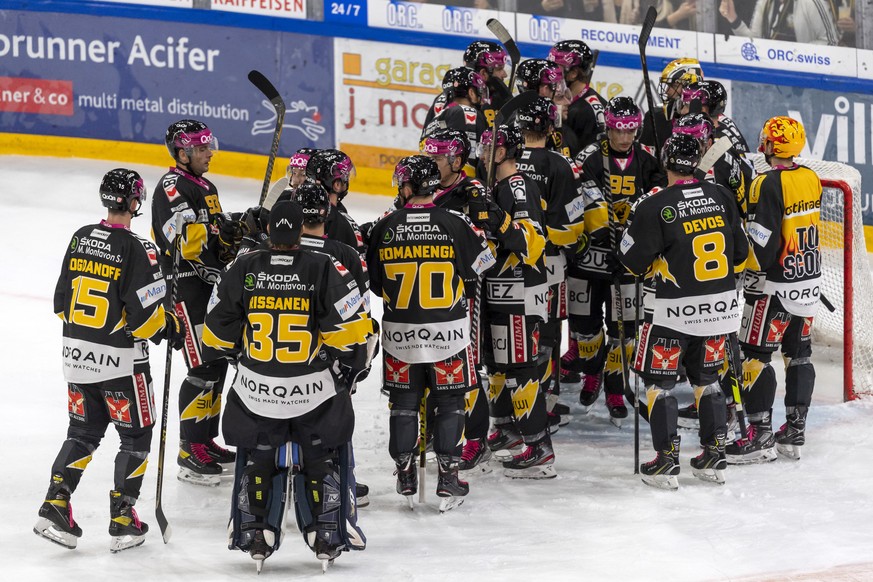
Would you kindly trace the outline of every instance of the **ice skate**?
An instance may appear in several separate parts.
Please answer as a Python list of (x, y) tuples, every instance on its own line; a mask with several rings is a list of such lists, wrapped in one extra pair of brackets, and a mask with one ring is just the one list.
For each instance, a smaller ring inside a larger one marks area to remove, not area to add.
[(735, 465), (769, 462), (776, 459), (775, 440), (768, 417), (767, 422), (751, 422), (748, 427), (748, 438), (738, 440), (727, 446), (725, 450), (727, 463)]
[(699, 420), (697, 407), (695, 401), (690, 404), (678, 410), (678, 419), (677, 423), (680, 428), (691, 429), (699, 429)]
[(640, 466), (640, 470), (642, 481), (646, 484), (653, 487), (668, 490), (678, 490), (678, 474), (680, 473), (679, 458), (680, 437), (673, 437), (670, 450), (658, 451), (656, 457), (651, 461)]
[(610, 416), (610, 422), (618, 428), (621, 428), (623, 419), (627, 418), (628, 414), (628, 410), (622, 394), (606, 394), (606, 403)]
[(777, 452), (782, 455), (794, 460), (800, 460), (801, 456), (801, 449), (805, 442), (805, 417), (795, 412), (788, 415), (786, 423), (776, 432), (775, 436)]
[(469, 486), (467, 482), (460, 480), (458, 476), (459, 466), (452, 458), (441, 454), (438, 458), (439, 468), (438, 479), (436, 493), (441, 499), (439, 511), (443, 513), (463, 504), (465, 496), (469, 493)]
[(263, 530), (259, 529), (255, 531), (254, 536), (248, 550), (249, 554), (256, 564), (256, 570), (259, 575), (261, 572), (265, 559), (271, 556), (275, 543), (275, 533), (270, 530)]
[(523, 440), (520, 434), (512, 428), (512, 425), (504, 425), (502, 426), (495, 426), (494, 430), (488, 434), (487, 441), (487, 446), (494, 455), (495, 459), (502, 461), (509, 460), (512, 456), (513, 452), (523, 446)]
[(690, 461), (693, 475), (699, 479), (710, 482), (721, 484), (725, 484), (724, 471), (727, 466), (725, 451), (725, 433), (721, 432), (717, 432), (711, 440), (705, 444), (702, 452)]
[(110, 546), (110, 551), (114, 553), (140, 546), (144, 543), (146, 534), (149, 528), (147, 524), (140, 521), (133, 505), (135, 500), (113, 489), (110, 493), (110, 518), (109, 533), (111, 537)]
[(232, 467), (235, 462), (236, 457), (236, 453), (217, 444), (214, 439), (205, 444), (207, 453), (211, 460), (220, 465), (225, 465)]
[(410, 509), (413, 509), (413, 498), (417, 492), (418, 486), (418, 481), (417, 468), (415, 464), (415, 456), (411, 453), (400, 454), (395, 463), (396, 467), (395, 474), (397, 477), (396, 489), (397, 493), (405, 497)]
[(580, 392), (579, 401), (584, 408), (582, 409), (587, 413), (598, 398), (603, 387), (603, 376), (601, 372), (596, 374), (584, 374), (582, 380), (582, 387)]
[(184, 441), (180, 441), (180, 449), (177, 461), (179, 466), (178, 481), (204, 486), (216, 486), (220, 484), (223, 471), (222, 466), (213, 460), (209, 453), (208, 445)]
[(361, 482), (356, 482), (355, 490), (356, 502), (356, 507), (360, 508), (367, 507), (370, 503), (368, 495), (369, 493), (369, 487)]
[(342, 550), (340, 547), (334, 546), (325, 541), (319, 536), (317, 536), (313, 545), (313, 549), (317, 557), (321, 562), (322, 568), (322, 572), (326, 573), (328, 569), (333, 563), (336, 558), (341, 554)]
[(557, 473), (553, 465), (555, 457), (551, 444), (544, 441), (531, 445), (527, 445), (520, 454), (513, 456), (510, 460), (503, 462), (504, 475), (511, 478), (524, 479), (548, 479), (557, 477)]
[(75, 549), (77, 545), (77, 538), (81, 537), (82, 531), (73, 518), (72, 507), (70, 501), (70, 493), (65, 487), (61, 474), (52, 475), (52, 481), (45, 499), (38, 512), (39, 518), (33, 529), (34, 533), (68, 549)]
[(460, 471), (469, 471), (475, 469), (483, 473), (489, 473), (493, 470), (488, 463), (492, 455), (491, 451), (485, 442), (485, 439), (467, 439), (464, 445), (460, 463), (458, 467)]

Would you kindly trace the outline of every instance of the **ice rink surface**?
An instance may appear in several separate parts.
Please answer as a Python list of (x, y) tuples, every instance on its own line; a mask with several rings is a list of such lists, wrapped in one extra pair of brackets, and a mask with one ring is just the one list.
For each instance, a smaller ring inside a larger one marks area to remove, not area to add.
[[(359, 522), (369, 539), (365, 552), (343, 554), (325, 576), (337, 580), (588, 580), (592, 581), (819, 580), (873, 581), (873, 400), (841, 404), (841, 369), (820, 350), (814, 356), (818, 377), (802, 460), (729, 468), (725, 486), (711, 485), (693, 478), (687, 461), (698, 452), (696, 434), (684, 430), (679, 492), (648, 489), (633, 473), (633, 419), (620, 430), (611, 425), (602, 398), (586, 416), (577, 406), (578, 388), (561, 396), (574, 410), (573, 420), (553, 437), (559, 478), (545, 481), (512, 481), (500, 472), (469, 475), (471, 491), (464, 506), (440, 516), (434, 494), (436, 467), (429, 467), (429, 504), (411, 512), (394, 490), (393, 463), (387, 453), (388, 422), (387, 399), (379, 394), (379, 365), (354, 396), (357, 414), (355, 441), (358, 479), (371, 487), (371, 505), (361, 510)], [(162, 543), (153, 512), (159, 430), (155, 430), (151, 461), (137, 509), (152, 529), (144, 546), (114, 556), (108, 552), (108, 494), (118, 439), (111, 427), (73, 497), (74, 516), (84, 531), (77, 550), (69, 551), (34, 536), (32, 529), (49, 480), (51, 464), (65, 436), (67, 399), (61, 368), (61, 323), (53, 313), (51, 299), (66, 245), (75, 229), (106, 217), (96, 193), (103, 173), (120, 164), (89, 160), (5, 156), (0, 159), (0, 239), (3, 249), (0, 300), (4, 378), (0, 411), (0, 438), (4, 460), (0, 483), (0, 580), (116, 580), (123, 579), (236, 581), (255, 578), (254, 562), (245, 553), (227, 551), (225, 534), (230, 502), (229, 479), (217, 488), (201, 488), (176, 481), (177, 393), (185, 371), (180, 354), (174, 359), (163, 504), (174, 533), (168, 546)], [(298, 534), (291, 512), (282, 548), (266, 561), (261, 579), (322, 579), (320, 564)], [(218, 186), (224, 210), (243, 210), (257, 202), (261, 182), (209, 175)], [(389, 198), (352, 194), (347, 200), (351, 214), (362, 223), (389, 206)], [(165, 346), (152, 347), (152, 373), (158, 409), (163, 388)], [(150, 194), (165, 168), (138, 166)], [(653, 458), (647, 424), (642, 423), (641, 460)], [(133, 230), (148, 237), (150, 200), (144, 216), (134, 219)], [(780, 390), (773, 416), (776, 429), (784, 417)], [(682, 407), (691, 399), (688, 385), (676, 389)], [(374, 299), (374, 314), (381, 314), (380, 301)], [(212, 165), (220, 167), (220, 152)]]

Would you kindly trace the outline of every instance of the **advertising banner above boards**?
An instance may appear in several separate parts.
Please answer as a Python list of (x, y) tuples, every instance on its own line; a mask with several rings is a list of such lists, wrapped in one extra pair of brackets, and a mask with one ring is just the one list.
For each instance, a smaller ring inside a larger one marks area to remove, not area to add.
[(801, 73), (812, 73), (853, 77), (858, 76), (858, 52), (865, 52), (846, 47), (806, 44), (757, 38), (750, 38), (730, 36), (716, 38), (715, 49), (716, 54), (714, 61), (719, 63)]
[[(301, 147), (327, 147), (334, 143), (333, 40), (329, 38), (267, 31), (165, 22), (159, 27), (143, 26), (141, 20), (88, 15), (6, 11), (0, 22), (0, 132), (99, 139), (146, 144), (162, 144), (167, 125), (181, 118), (197, 118), (211, 127), (224, 150), (254, 154), (268, 154), (275, 125), (275, 110), (246, 77), (254, 67), (264, 73), (282, 93), (287, 105), (280, 154), (286, 157)], [(220, 154), (214, 165), (220, 167)], [(239, 51), (241, 45), (251, 50)]]
[(307, 12), (307, 0), (211, 0), (211, 9), (217, 10), (277, 17), (301, 19), (305, 19)]
[[(417, 153), (425, 116), (440, 90), (440, 82), (446, 71), (461, 64), (463, 51), (336, 38), (334, 44), (335, 63), (334, 98), (336, 105), (336, 138), (340, 148), (351, 156), (357, 168), (357, 189), (393, 195), (391, 175), (398, 160), (404, 156)], [(638, 70), (598, 66), (594, 72), (592, 86), (607, 99), (623, 94), (631, 96), (645, 109), (645, 96), (642, 76)], [(657, 91), (657, 74), (652, 74), (651, 78)], [(722, 81), (730, 92), (731, 81)]]
[(766, 120), (775, 115), (787, 115), (801, 121), (805, 129), (807, 142), (801, 157), (842, 162), (855, 167), (862, 175), (862, 203), (863, 221), (865, 225), (873, 226), (873, 123), (873, 96), (856, 93), (843, 94), (815, 89), (803, 89), (743, 82), (734, 82), (730, 95), (733, 102), (734, 120), (750, 142), (750, 147), (755, 147), (756, 138)]
[[(486, 24), (489, 19), (495, 18), (506, 24), (511, 33), (515, 15), (510, 12), (501, 12), (496, 10), (478, 9), (432, 4), (386, 0), (367, 0), (367, 24), (371, 27), (381, 28), (406, 29), (421, 32), (456, 35), (472, 37), (494, 38)], [(336, 3), (327, 0), (331, 5)]]
[(193, 0), (104, 0), (102, 1), (123, 4), (128, 4), (152, 6), (165, 6), (183, 8), (193, 8)]

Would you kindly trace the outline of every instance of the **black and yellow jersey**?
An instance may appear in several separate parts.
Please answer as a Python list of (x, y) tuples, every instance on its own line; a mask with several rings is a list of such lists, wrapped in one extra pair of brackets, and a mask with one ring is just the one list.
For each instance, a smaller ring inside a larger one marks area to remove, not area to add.
[(643, 196), (635, 205), (631, 221), (620, 242), (619, 259), (633, 274), (642, 275), (651, 270), (654, 277), (654, 297), (649, 293), (646, 298), (646, 321), (694, 336), (705, 336), (738, 331), (741, 314), (734, 274), (734, 266), (742, 263), (748, 253), (748, 240), (731, 193), (727, 189), (712, 183), (689, 180)]
[(325, 222), (325, 233), (327, 238), (341, 242), (351, 247), (361, 254), (365, 254), (366, 250), (366, 246), (360, 229), (358, 225), (348, 212), (346, 208), (340, 200), (331, 210)]
[(564, 129), (569, 128), (575, 134), (577, 150), (571, 149), (571, 156), (575, 157), (583, 149), (597, 140), (597, 136), (605, 130), (605, 111), (606, 101), (590, 86), (573, 98), (567, 110), (567, 118), (563, 125)]
[(158, 181), (152, 201), (152, 237), (165, 258), (162, 262), (167, 272), (172, 248), (177, 235), (176, 228), (177, 218), (180, 214), (185, 224), (180, 245), (181, 259), (179, 270), (180, 280), (195, 274), (205, 282), (214, 283), (225, 264), (219, 257), (218, 229), (215, 225), (215, 215), (222, 213), (216, 186), (204, 178), (195, 176), (177, 167), (173, 167)]
[(382, 298), (384, 307), (381, 345), (390, 355), (406, 363), (430, 363), (440, 361), (455, 355), (470, 344), (470, 322), (468, 318), (467, 292), (464, 281), (474, 281), (494, 264), (494, 257), (482, 232), (474, 227), (466, 216), (428, 204), (424, 205), (409, 205), (388, 214), (375, 223), (371, 231), (367, 257), (372, 293)]
[(453, 129), (463, 132), (467, 135), (471, 148), (467, 163), (471, 168), (475, 169), (478, 162), (478, 145), (483, 132), (489, 127), (488, 122), (482, 112), (477, 108), (450, 101), (429, 124), (425, 125), (421, 135), (421, 139), (440, 129)]
[(778, 297), (788, 312), (805, 317), (813, 316), (817, 310), (820, 294), (821, 258), (819, 243), (819, 229), (822, 187), (820, 179), (813, 170), (795, 164), (768, 171), (758, 176), (752, 183), (749, 194), (749, 208), (748, 229), (751, 248), (745, 272), (744, 287), (749, 294), (764, 294)]
[(307, 413), (345, 388), (331, 369), (335, 359), (357, 370), (365, 368), (367, 339), (373, 329), (356, 282), (347, 269), (335, 259), (325, 254), (297, 248), (289, 251), (256, 250), (239, 257), (221, 277), (210, 299), (202, 336), (204, 361), (239, 355), (238, 370), (232, 386), (247, 408), (258, 415), (270, 418), (292, 418)]
[(541, 224), (543, 217), (537, 183), (525, 173), (518, 172), (496, 183), (494, 202), (511, 217), (511, 225), (506, 233), (497, 239), (495, 248), (496, 266), (485, 274), (484, 282), (486, 311), (539, 317), (545, 322), (547, 314), (549, 288), (545, 263), (545, 252), (546, 243)]
[(163, 303), (167, 287), (158, 263), (158, 251), (153, 244), (125, 228), (102, 223), (81, 227), (71, 238), (54, 294), (54, 311), (63, 321), (63, 358), (65, 379), (72, 383), (93, 383), (133, 375), (134, 364), (147, 363), (148, 349), (145, 341), (163, 330), (165, 323)]

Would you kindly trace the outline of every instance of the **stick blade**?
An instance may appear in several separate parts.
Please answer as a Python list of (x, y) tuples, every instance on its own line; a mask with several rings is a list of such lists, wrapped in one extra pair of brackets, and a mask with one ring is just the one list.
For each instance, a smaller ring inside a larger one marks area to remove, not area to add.
[(163, 511), (162, 507), (158, 506), (156, 509), (156, 517), (161, 533), (163, 541), (166, 545), (168, 543), (172, 535), (172, 530), (169, 524)]
[(284, 111), (285, 107), (284, 101), (276, 88), (260, 71), (252, 70), (248, 74), (248, 78), (251, 83), (262, 92), (267, 99), (273, 104), (276, 109)]
[(650, 6), (644, 18), (641, 32), (639, 38), (639, 47), (641, 51), (643, 51), (648, 42), (657, 17), (657, 10), (654, 6)]
[(486, 25), (492, 33), (504, 46), (512, 62), (517, 63), (520, 59), (520, 52), (514, 39), (502, 23), (494, 18), (490, 18), (486, 23)]

